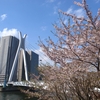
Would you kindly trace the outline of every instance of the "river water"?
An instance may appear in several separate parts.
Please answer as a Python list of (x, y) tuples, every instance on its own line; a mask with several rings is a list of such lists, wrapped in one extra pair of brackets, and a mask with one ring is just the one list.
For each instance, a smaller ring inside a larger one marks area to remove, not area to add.
[(24, 94), (20, 92), (0, 92), (0, 100), (37, 100), (34, 98), (29, 98)]

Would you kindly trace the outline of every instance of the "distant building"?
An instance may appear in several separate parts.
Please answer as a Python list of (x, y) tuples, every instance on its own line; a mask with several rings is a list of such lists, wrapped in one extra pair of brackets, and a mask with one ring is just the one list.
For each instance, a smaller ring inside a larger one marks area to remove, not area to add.
[[(32, 74), (37, 75), (38, 75), (38, 68), (37, 70), (38, 66), (39, 61), (38, 63), (39, 59), (39, 56), (35, 53), (32, 51), (27, 51), (25, 52), (26, 54), (27, 68), (28, 72), (28, 76), (29, 80), (32, 80), (32, 76), (31, 78)], [(17, 78), (18, 76), (18, 81), (24, 81), (25, 79), (25, 75), (24, 64), (23, 60), (24, 61), (23, 56), (22, 52), (23, 54), (22, 49), (19, 54), (18, 65), (18, 71)]]
[[(10, 36), (7, 36), (0, 38), (0, 82), (4, 82), (5, 80), (8, 81), (9, 77), (10, 76), (12, 67), (14, 60), (18, 47), (19, 43), (19, 39), (15, 38), (17, 37)], [(27, 66), (28, 75), (28, 79), (31, 80), (31, 79), (30, 75), (33, 74), (38, 75), (38, 69), (37, 71), (39, 60), (39, 56), (35, 53), (32, 51), (25, 51), (26, 60)], [(20, 52), (19, 52), (16, 66), (13, 76), (12, 81), (21, 81), (25, 80), (25, 75), (24, 60), (23, 53), (21, 48), (20, 47)]]
[(32, 78), (32, 74), (37, 75), (38, 75), (38, 68), (39, 58), (38, 54), (37, 54), (32, 51), (27, 51), (26, 55), (27, 65), (28, 70), (29, 80), (33, 79)]
[[(6, 37), (2, 37), (0, 40), (0, 81), (4, 81), (6, 79), (7, 82), (8, 80), (12, 66), (16, 52), (18, 45), (19, 40), (17, 38), (10, 36), (4, 36)], [(16, 71), (13, 77), (13, 81), (17, 81), (16, 80), (17, 76), (16, 78), (17, 72), (18, 71)]]

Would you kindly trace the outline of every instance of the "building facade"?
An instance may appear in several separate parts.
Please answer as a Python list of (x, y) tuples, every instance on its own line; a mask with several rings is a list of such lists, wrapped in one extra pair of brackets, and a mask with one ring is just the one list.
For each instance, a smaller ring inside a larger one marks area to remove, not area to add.
[[(38, 75), (38, 62), (39, 64), (38, 60), (39, 62), (39, 58), (38, 54), (37, 54), (32, 51), (28, 51), (24, 52), (26, 53), (26, 59), (28, 74), (27, 72), (28, 76), (28, 78), (31, 82), (32, 78), (32, 74), (37, 75)], [(18, 69), (17, 73), (18, 81), (24, 81), (25, 80), (25, 76), (24, 63), (23, 54), (22, 49), (19, 54), (18, 65)]]
[[(13, 63), (14, 63), (14, 58), (15, 58), (19, 43), (19, 39), (15, 38), (17, 37), (10, 36), (7, 36), (0, 38), (0, 82), (4, 82), (5, 80), (8, 81), (11, 71)], [(25, 51), (26, 60), (27, 68), (28, 79), (31, 80), (31, 74), (39, 75), (38, 74), (38, 69), (37, 71), (39, 58), (38, 54), (37, 54), (32, 51)], [(13, 76), (12, 81), (24, 81), (25, 79), (25, 71), (24, 62), (23, 51), (20, 47), (20, 50), (18, 56), (17, 62)]]
[[(19, 40), (17, 38), (10, 36), (4, 36), (6, 37), (2, 37), (0, 40), (0, 81), (4, 81), (4, 80), (8, 81), (8, 80), (12, 66), (16, 52), (18, 45)], [(16, 71), (13, 77), (13, 81), (17, 81), (16, 80), (17, 71)]]

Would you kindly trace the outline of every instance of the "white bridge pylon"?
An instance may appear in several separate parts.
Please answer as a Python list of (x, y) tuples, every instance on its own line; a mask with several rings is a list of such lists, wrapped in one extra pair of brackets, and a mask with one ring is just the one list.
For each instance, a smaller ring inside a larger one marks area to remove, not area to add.
[(20, 31), (19, 33), (19, 43), (16, 53), (13, 63), (11, 71), (9, 77), (8, 82), (12, 82), (13, 77), (15, 69), (16, 69), (17, 62), (19, 53), (21, 49), (22, 49), (24, 61), (24, 65), (25, 73), (25, 78), (27, 82), (28, 80), (28, 74), (27, 67), (26, 58), (25, 49), (25, 45), (26, 33), (22, 38), (22, 35)]

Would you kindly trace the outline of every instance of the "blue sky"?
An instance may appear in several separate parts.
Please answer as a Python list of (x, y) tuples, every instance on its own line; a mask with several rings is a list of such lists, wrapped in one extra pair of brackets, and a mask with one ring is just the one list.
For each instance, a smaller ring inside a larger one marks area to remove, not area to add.
[[(74, 13), (78, 16), (84, 16), (84, 13), (82, 9), (75, 5), (74, 4), (74, 0), (0, 0), (0, 36), (12, 34), (12, 35), (16, 35), (19, 30), (20, 32), (21, 30), (22, 34), (26, 34), (28, 35), (27, 40), (29, 43), (33, 45), (39, 54), (38, 50), (40, 50), (40, 49), (37, 44), (39, 39), (38, 37), (40, 36), (42, 40), (46, 39), (49, 35), (52, 38), (54, 38), (53, 33), (52, 35), (51, 30), (54, 31), (52, 24), (59, 21), (59, 19), (58, 10), (60, 9), (69, 13)], [(88, 4), (91, 11), (93, 11), (93, 15), (95, 15), (97, 11), (98, 8), (100, 8), (100, 0), (87, 0), (87, 4)], [(82, 1), (80, 0), (75, 0), (80, 2)], [(68, 20), (65, 20), (65, 24), (67, 21)]]

